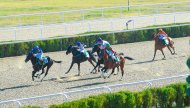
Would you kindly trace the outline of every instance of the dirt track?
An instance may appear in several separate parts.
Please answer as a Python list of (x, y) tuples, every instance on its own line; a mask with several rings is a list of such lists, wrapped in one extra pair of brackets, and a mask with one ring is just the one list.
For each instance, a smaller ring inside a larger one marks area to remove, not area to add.
[[(125, 83), (128, 83), (145, 80), (157, 78), (166, 77), (185, 74), (189, 73), (186, 63), (187, 57), (189, 53), (189, 36), (184, 38), (180, 38), (174, 39), (177, 55), (171, 55), (166, 47), (164, 50), (167, 60), (161, 60), (162, 56), (160, 51), (158, 51), (154, 62), (151, 61), (153, 56), (154, 46), (154, 41), (150, 41), (134, 43), (127, 44), (113, 45), (111, 46), (118, 52), (122, 52), (126, 55), (134, 58), (135, 60), (131, 61), (127, 60), (125, 66), (125, 73), (123, 81), (119, 81), (121, 74), (115, 76), (111, 76), (111, 78), (107, 79), (100, 78), (100, 73), (96, 74), (91, 74), (89, 73), (92, 68), (92, 66), (87, 62), (81, 64), (81, 76), (79, 77), (73, 76), (77, 74), (77, 65), (75, 65), (68, 75), (64, 74), (70, 66), (71, 55), (65, 55), (65, 51), (55, 52), (45, 54), (56, 60), (61, 60), (64, 62), (61, 64), (54, 64), (49, 73), (43, 82), (35, 81), (33, 82), (31, 78), (32, 67), (29, 61), (26, 65), (24, 62), (25, 56), (14, 57), (2, 58), (0, 60), (0, 101), (36, 96), (69, 91), (77, 90), (95, 87), (99, 87), (109, 85)], [(33, 103), (36, 105), (41, 105), (45, 107), (47, 102), (47, 104), (57, 103), (61, 103), (64, 99), (63, 95), (58, 97), (43, 99), (37, 99), (30, 101), (24, 101), (20, 102), (24, 105), (27, 105)], [(122, 90), (142, 90), (148, 86), (145, 84), (126, 87), (121, 87), (113, 90), (115, 91)], [(182, 81), (185, 82), (185, 77), (180, 79), (171, 80), (165, 81), (161, 81), (153, 83), (153, 87), (157, 86), (161, 86), (164, 84), (174, 83)], [(108, 92), (106, 91), (96, 92), (69, 95), (69, 99), (76, 99), (97, 93)], [(4, 108), (5, 106), (0, 105), (0, 108), (2, 107)], [(59, 76), (62, 78), (58, 80)]]

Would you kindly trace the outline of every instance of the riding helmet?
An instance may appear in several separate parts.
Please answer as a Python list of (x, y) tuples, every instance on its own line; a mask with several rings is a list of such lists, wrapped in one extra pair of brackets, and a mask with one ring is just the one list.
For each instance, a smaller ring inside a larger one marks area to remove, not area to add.
[(76, 43), (78, 47), (79, 46), (82, 44), (79, 42)]
[(102, 42), (103, 41), (102, 38), (99, 37), (97, 40), (97, 42)]

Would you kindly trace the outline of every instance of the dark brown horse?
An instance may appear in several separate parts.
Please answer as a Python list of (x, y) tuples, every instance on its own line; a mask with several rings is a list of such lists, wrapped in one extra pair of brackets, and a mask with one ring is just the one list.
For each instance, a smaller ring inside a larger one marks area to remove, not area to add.
[(89, 53), (89, 58), (85, 57), (85, 55), (81, 55), (80, 51), (78, 51), (78, 47), (70, 45), (67, 49), (66, 54), (67, 55), (70, 53), (72, 53), (73, 57), (72, 56), (72, 60), (69, 70), (64, 74), (68, 74), (71, 69), (76, 62), (78, 66), (78, 76), (80, 76), (80, 63), (87, 61), (89, 61), (93, 66), (94, 68), (95, 66), (92, 61), (94, 61), (96, 64), (96, 60), (94, 56), (91, 52), (92, 51), (87, 51), (88, 55)]
[[(169, 37), (167, 37), (167, 38), (169, 42), (169, 44), (167, 45), (163, 45), (163, 44), (159, 39), (159, 35), (155, 33), (154, 34), (155, 45), (154, 56), (152, 60), (156, 59), (155, 58), (155, 57), (157, 50), (160, 50), (162, 53), (164, 57), (163, 60), (165, 59), (165, 55), (163, 51), (163, 48), (167, 47), (171, 53), (172, 55), (177, 54), (175, 52), (174, 41)], [(172, 47), (173, 51), (172, 53), (171, 49)]]
[[(125, 59), (131, 60), (135, 60), (133, 58), (129, 57), (124, 57), (122, 53), (121, 53), (115, 56), (118, 56), (120, 60), (119, 63), (115, 63), (109, 56), (106, 52), (105, 50), (104, 54), (104, 58), (103, 56), (104, 62), (104, 68), (102, 68), (106, 70), (103, 72), (109, 71), (107, 70), (112, 69), (112, 71), (108, 77), (108, 78), (113, 74), (116, 67), (120, 67), (121, 71), (121, 73), (122, 75), (120, 80), (122, 80), (124, 73)], [(104, 78), (106, 78), (105, 75)]]

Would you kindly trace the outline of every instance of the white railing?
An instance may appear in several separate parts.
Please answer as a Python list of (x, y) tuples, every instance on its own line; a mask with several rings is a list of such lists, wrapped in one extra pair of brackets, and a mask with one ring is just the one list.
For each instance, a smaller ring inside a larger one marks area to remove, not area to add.
[[(151, 15), (137, 16), (125, 18), (105, 19), (99, 20), (83, 21), (66, 23), (54, 24), (45, 25), (27, 26), (19, 28), (15, 27), (7, 28), (0, 28), (0, 41), (25, 40), (44, 39), (49, 38), (55, 36), (72, 36), (81, 33), (89, 32), (94, 31), (120, 31), (126, 29), (130, 29), (128, 30), (134, 29), (141, 28), (154, 25), (170, 24), (183, 23), (190, 22), (190, 12), (182, 12), (178, 13), (174, 13), (158, 14)], [(127, 26), (126, 27), (126, 22), (127, 24)], [(127, 23), (128, 20), (129, 22)]]
[[(174, 27), (185, 26), (190, 26), (190, 24), (179, 24), (175, 25), (163, 26), (152, 27), (142, 28), (131, 29), (112, 31), (97, 33), (92, 33), (79, 35), (82, 36), (91, 36), (96, 35), (111, 34), (125, 32), (129, 32), (141, 30), (143, 30), (155, 29), (164, 28)], [(66, 35), (62, 37), (43, 38), (31, 39), (22, 40), (10, 41), (0, 42), (0, 45), (11, 44), (21, 43), (26, 42), (31, 42), (43, 40), (52, 40), (56, 39), (71, 38), (76, 37), (76, 35)]]
[(72, 91), (68, 92), (64, 92), (52, 94), (40, 96), (33, 97), (27, 98), (16, 99), (14, 100), (1, 101), (0, 104), (6, 104), (15, 102), (17, 103), (17, 107), (21, 107), (22, 105), (20, 101), (29, 100), (42, 98), (46, 98), (56, 96), (63, 96), (65, 97), (65, 101), (68, 102), (69, 100), (68, 95), (71, 94), (86, 92), (94, 91), (97, 90), (101, 90), (108, 89), (109, 93), (112, 93), (112, 89), (111, 88), (119, 87), (124, 86), (130, 86), (134, 85), (147, 83), (149, 88), (153, 87), (152, 86), (152, 82), (156, 81), (167, 80), (171, 79), (175, 79), (183, 77), (186, 77), (190, 75), (188, 74), (184, 74), (186, 75), (181, 75), (169, 77), (154, 79), (141, 81), (130, 83), (118, 84), (106, 86), (93, 88), (80, 90)]
[[(65, 22), (72, 21), (79, 21), (84, 20), (106, 18), (110, 18), (109, 13), (107, 13), (107, 11), (112, 10), (119, 10), (112, 13), (111, 13), (113, 17), (117, 16), (118, 17), (133, 16), (136, 15), (136, 16), (153, 14), (168, 13), (178, 12), (189, 11), (190, 7), (190, 2), (188, 1), (186, 2), (170, 2), (166, 3), (150, 4), (140, 5), (120, 6), (106, 7), (100, 8), (96, 8), (77, 10), (72, 10), (57, 12), (36, 13), (34, 14), (24, 14), (14, 15), (4, 16), (0, 16), (0, 18), (3, 23), (8, 22), (7, 24), (3, 24), (3, 26), (14, 26), (33, 25), (38, 25), (45, 24)], [(144, 8), (142, 7), (149, 8), (148, 11), (144, 12), (144, 10), (140, 10)], [(94, 15), (99, 17), (89, 18), (87, 17), (90, 15)], [(29, 21), (32, 18), (37, 20), (34, 21), (33, 22)], [(136, 14), (131, 14), (130, 11), (132, 11)], [(11, 22), (16, 22), (13, 24), (9, 23)], [(129, 8), (130, 10), (126, 12), (125, 10), (128, 10)], [(73, 19), (71, 15), (75, 15), (73, 17)], [(75, 18), (78, 17), (77, 19)], [(1, 26), (1, 21), (0, 24)], [(182, 4), (182, 8), (181, 6)]]

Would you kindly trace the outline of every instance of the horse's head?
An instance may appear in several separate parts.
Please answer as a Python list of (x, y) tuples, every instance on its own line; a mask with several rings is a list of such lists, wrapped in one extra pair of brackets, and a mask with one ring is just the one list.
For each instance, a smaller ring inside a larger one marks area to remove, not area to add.
[(92, 49), (92, 55), (95, 51), (96, 52), (100, 50), (100, 45), (99, 44), (95, 44)]
[(31, 61), (31, 59), (33, 56), (32, 52), (30, 51), (26, 56), (25, 62), (28, 62), (30, 59)]
[(67, 55), (72, 52), (72, 47), (74, 46), (70, 45), (69, 46), (67, 49), (66, 54)]
[(157, 33), (155, 31), (152, 35), (153, 39), (155, 40), (159, 37)]

